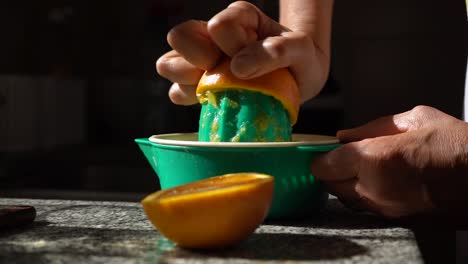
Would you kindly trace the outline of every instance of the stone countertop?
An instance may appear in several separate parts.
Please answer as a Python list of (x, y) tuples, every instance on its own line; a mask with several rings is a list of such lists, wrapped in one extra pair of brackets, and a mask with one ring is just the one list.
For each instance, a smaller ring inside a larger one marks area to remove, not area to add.
[(328, 204), (328, 208), (316, 219), (304, 221), (288, 221), (274, 222), (268, 221), (261, 225), (250, 238), (234, 248), (212, 251), (194, 251), (182, 249), (175, 246), (156, 231), (147, 219), (139, 203), (20, 199), (0, 199), (0, 205), (33, 205), (37, 211), (37, 216), (33, 224), (27, 226), (0, 230), (0, 263), (237, 263), (424, 263), (412, 230), (393, 225), (371, 215), (355, 213), (342, 206), (337, 199), (331, 198)]

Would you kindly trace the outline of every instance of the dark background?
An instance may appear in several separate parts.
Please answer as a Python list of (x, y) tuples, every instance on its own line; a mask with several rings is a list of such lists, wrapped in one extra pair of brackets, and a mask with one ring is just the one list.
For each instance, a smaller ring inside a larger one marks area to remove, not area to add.
[(460, 264), (465, 263), (468, 259), (468, 253), (467, 249), (468, 245), (468, 231), (460, 231), (456, 232), (456, 263)]
[[(154, 61), (169, 49), (165, 35), (171, 27), (187, 19), (208, 19), (221, 10), (231, 1), (210, 0), (204, 1), (172, 0), (133, 1), (49, 0), (40, 1), (20, 0), (1, 3), (0, 16), (0, 196), (118, 200), (139, 200), (142, 196), (159, 188), (157, 179), (132, 139), (163, 133), (197, 131), (199, 106), (183, 107), (173, 105), (166, 96), (170, 83), (155, 74)], [(333, 21), (332, 66), (330, 78), (321, 95), (302, 106), (298, 124), (294, 128), (295, 132), (328, 134), (332, 135), (339, 129), (361, 124), (379, 116), (406, 111), (419, 104), (431, 105), (457, 117), (461, 117), (465, 73), (467, 38), (466, 10), (464, 1), (414, 1), (402, 0), (386, 1), (358, 0), (354, 1), (336, 1)], [(273, 17), (277, 17), (278, 2), (274, 1), (252, 1)]]

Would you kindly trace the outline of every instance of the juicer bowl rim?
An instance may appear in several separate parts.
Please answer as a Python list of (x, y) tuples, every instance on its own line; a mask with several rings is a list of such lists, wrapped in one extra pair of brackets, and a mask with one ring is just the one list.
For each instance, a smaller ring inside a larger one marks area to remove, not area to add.
[(293, 141), (283, 142), (205, 142), (197, 141), (198, 133), (194, 132), (195, 133), (174, 133), (153, 135), (147, 139), (151, 142), (162, 145), (182, 146), (193, 147), (211, 147), (234, 148), (247, 148), (280, 147), (316, 146), (335, 144), (340, 143), (336, 137), (326, 135), (310, 134), (298, 134), (296, 133), (292, 134)]

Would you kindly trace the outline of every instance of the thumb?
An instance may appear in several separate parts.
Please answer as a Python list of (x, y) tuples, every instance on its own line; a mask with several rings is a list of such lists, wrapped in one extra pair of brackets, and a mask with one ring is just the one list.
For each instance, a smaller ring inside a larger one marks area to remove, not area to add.
[(277, 36), (272, 36), (256, 42), (246, 47), (237, 53), (233, 58), (231, 64), (231, 68), (234, 74), (240, 78), (248, 79), (263, 75), (279, 68), (284, 68), (289, 67), (301, 60), (306, 56), (303, 51), (307, 49), (309, 39), (305, 33), (301, 32), (284, 32)]
[(372, 121), (366, 124), (352, 129), (342, 130), (337, 132), (337, 137), (340, 141), (345, 142), (359, 141), (367, 138), (371, 138), (383, 136), (393, 135), (401, 133), (408, 131), (407, 122), (403, 122), (406, 118), (409, 112), (405, 112), (400, 114), (382, 117)]

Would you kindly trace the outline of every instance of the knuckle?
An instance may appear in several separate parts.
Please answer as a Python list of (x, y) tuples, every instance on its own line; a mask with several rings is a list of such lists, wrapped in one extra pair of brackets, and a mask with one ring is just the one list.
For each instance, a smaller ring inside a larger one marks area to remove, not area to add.
[(374, 158), (376, 163), (381, 166), (387, 165), (400, 157), (399, 152), (393, 148), (389, 147), (384, 147), (380, 152), (374, 153), (376, 154), (372, 157)]
[(166, 77), (169, 75), (170, 71), (170, 59), (164, 57), (160, 57), (156, 62), (155, 64), (157, 73), (162, 76), (165, 77)]
[(176, 45), (178, 41), (179, 41), (187, 35), (193, 32), (193, 26), (199, 21), (193, 20), (189, 20), (175, 26), (171, 29), (169, 31), (167, 35), (167, 40), (170, 45)]
[(186, 106), (196, 104), (198, 101), (195, 96), (195, 94), (191, 86), (181, 85), (177, 83), (174, 83), (169, 90), (168, 95), (170, 99), (174, 104)]
[(279, 38), (273, 37), (272, 38), (268, 38), (264, 41), (263, 45), (265, 49), (267, 49), (271, 56), (276, 59), (286, 57), (287, 53), (287, 49), (286, 42), (283, 38)]
[(423, 105), (419, 105), (410, 110), (409, 120), (409, 124), (415, 128), (419, 128), (423, 126), (424, 122), (428, 120), (431, 116), (435, 115), (436, 111), (435, 109), (429, 106)]
[(293, 37), (292, 37), (296, 43), (299, 43), (305, 45), (313, 45), (313, 40), (307, 33), (301, 32), (291, 32), (293, 35)]
[(368, 162), (377, 166), (377, 167), (381, 167), (390, 163), (396, 160), (401, 156), (399, 149), (393, 145), (393, 141), (373, 139), (366, 139), (361, 142), (366, 147), (363, 147), (364, 150), (362, 154), (364, 159)]
[(432, 107), (424, 105), (418, 105), (411, 110), (411, 114), (417, 117), (423, 116), (428, 114), (427, 113), (433, 112), (434, 109)]
[(236, 16), (232, 15), (225, 15), (221, 14), (216, 16), (209, 20), (207, 25), (207, 29), (209, 33), (218, 32), (223, 29), (226, 28), (233, 26), (236, 22)]
[(236, 1), (228, 6), (228, 8), (238, 8), (246, 11), (249, 10), (254, 10), (257, 8), (254, 5), (248, 2), (244, 1)]
[(297, 31), (295, 32), (283, 32), (281, 35), (289, 39), (290, 45), (294, 45), (296, 47), (300, 50), (315, 50), (312, 48), (310, 48), (315, 46), (314, 40), (312, 39), (310, 35), (304, 32)]
[(175, 89), (174, 86), (169, 89), (168, 96), (172, 103), (180, 105), (181, 104), (182, 104), (184, 98), (183, 97), (183, 96), (178, 89)]
[(249, 15), (256, 12), (256, 8), (253, 4), (243, 1), (236, 1), (228, 6), (228, 8), (216, 15), (208, 21), (208, 32), (215, 32), (220, 30), (226, 27), (230, 27), (238, 23), (239, 16), (244, 16), (247, 14)]
[(183, 25), (181, 24), (179, 24), (170, 29), (167, 35), (167, 40), (170, 44), (180, 36), (184, 32)]

